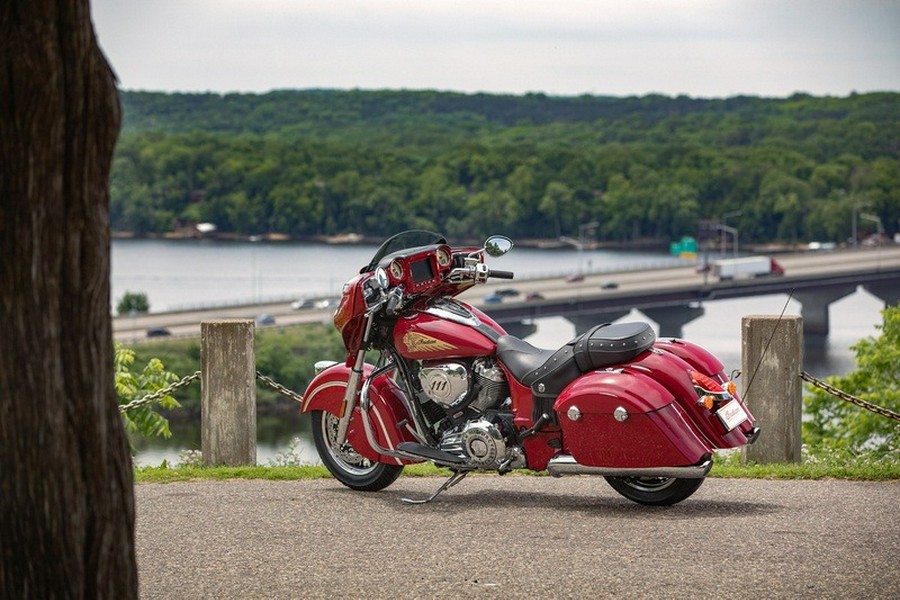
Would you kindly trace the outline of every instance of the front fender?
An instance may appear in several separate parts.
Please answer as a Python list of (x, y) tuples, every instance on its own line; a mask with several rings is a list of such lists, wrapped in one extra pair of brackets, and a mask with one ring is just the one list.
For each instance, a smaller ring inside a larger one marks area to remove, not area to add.
[[(351, 370), (345, 363), (337, 363), (315, 376), (308, 386), (303, 396), (300, 412), (305, 413), (319, 410), (340, 416), (342, 403)], [(374, 368), (371, 364), (365, 364), (363, 368), (363, 378), (367, 379), (371, 374)]]
[[(398, 427), (398, 423), (412, 420), (401, 398), (403, 392), (386, 373), (373, 380), (368, 395), (370, 406), (368, 415), (372, 426), (376, 444), (390, 450), (395, 450), (400, 442), (415, 440), (406, 429)], [(320, 372), (310, 383), (304, 395), (300, 413), (322, 411), (340, 416), (351, 370), (342, 362)], [(350, 419), (347, 434), (347, 440), (358, 453), (372, 461), (394, 464), (405, 464), (413, 462), (381, 454), (369, 443), (362, 420), (358, 402)], [(366, 363), (363, 368), (363, 381), (369, 380), (375, 367)]]

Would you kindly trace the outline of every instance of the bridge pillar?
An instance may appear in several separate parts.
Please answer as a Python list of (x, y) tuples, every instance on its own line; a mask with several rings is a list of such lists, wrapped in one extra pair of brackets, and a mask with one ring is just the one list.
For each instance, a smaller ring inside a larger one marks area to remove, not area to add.
[(864, 284), (864, 289), (883, 301), (887, 306), (891, 306), (900, 302), (900, 286), (892, 282), (877, 283)]
[(805, 336), (826, 337), (829, 332), (829, 308), (830, 304), (855, 292), (856, 285), (846, 287), (810, 292), (796, 292), (793, 297), (802, 304), (801, 313), (803, 320), (803, 331)]
[(519, 338), (523, 339), (536, 332), (538, 326), (532, 321), (514, 321), (512, 322), (505, 322), (500, 324), (508, 334)]
[(576, 334), (580, 334), (585, 332), (597, 325), (604, 323), (610, 323), (629, 314), (630, 311), (621, 310), (612, 312), (601, 312), (581, 313), (577, 315), (567, 315), (565, 318), (575, 325)]
[(684, 325), (700, 317), (705, 313), (705, 309), (701, 306), (674, 306), (670, 307), (645, 308), (640, 310), (659, 325), (659, 337), (682, 337), (682, 329)]

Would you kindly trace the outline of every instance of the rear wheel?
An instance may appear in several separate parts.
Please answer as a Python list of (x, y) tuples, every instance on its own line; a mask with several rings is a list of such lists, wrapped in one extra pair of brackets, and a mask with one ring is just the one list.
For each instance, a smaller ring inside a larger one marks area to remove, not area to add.
[(336, 442), (339, 418), (333, 414), (321, 411), (312, 411), (313, 439), (320, 458), (330, 473), (343, 484), (353, 489), (363, 491), (375, 491), (383, 489), (395, 481), (403, 469), (403, 465), (391, 465), (371, 461), (358, 453), (347, 442), (340, 446)]
[(606, 477), (607, 482), (619, 493), (630, 500), (638, 503), (647, 505), (666, 506), (675, 504), (689, 497), (702, 485), (704, 478), (694, 478), (690, 479), (657, 477)]

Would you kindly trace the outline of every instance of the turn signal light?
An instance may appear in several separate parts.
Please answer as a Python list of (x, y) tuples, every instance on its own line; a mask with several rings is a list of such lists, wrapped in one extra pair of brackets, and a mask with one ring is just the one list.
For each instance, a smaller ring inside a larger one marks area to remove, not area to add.
[(728, 393), (732, 396), (735, 396), (737, 392), (737, 386), (735, 382), (731, 381), (729, 381), (726, 385), (726, 389)]
[(700, 400), (705, 408), (708, 410), (712, 410), (714, 406), (715, 398), (711, 395), (704, 395)]

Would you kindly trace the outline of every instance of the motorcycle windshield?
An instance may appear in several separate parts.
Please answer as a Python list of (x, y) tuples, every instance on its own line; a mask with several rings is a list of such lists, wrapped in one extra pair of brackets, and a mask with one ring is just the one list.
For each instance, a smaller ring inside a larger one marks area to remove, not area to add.
[(364, 273), (374, 271), (383, 258), (388, 255), (405, 249), (438, 244), (447, 244), (446, 239), (439, 234), (424, 230), (408, 230), (397, 234), (389, 238), (380, 246), (375, 255), (368, 265), (359, 272)]

